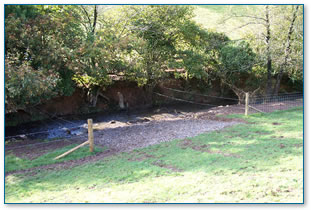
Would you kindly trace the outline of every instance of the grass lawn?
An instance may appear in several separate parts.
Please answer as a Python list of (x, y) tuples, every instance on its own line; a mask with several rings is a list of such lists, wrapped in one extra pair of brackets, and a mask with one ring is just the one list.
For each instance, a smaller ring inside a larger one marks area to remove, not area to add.
[[(233, 116), (243, 118), (250, 123), (236, 125), (222, 130), (202, 134), (193, 138), (176, 140), (155, 145), (128, 153), (123, 153), (98, 161), (68, 169), (43, 171), (31, 176), (24, 174), (12, 174), (5, 177), (5, 202), (9, 203), (30, 202), (62, 203), (67, 202), (112, 203), (127, 202), (136, 203), (147, 202), (151, 203), (188, 202), (195, 203), (200, 202), (205, 203), (268, 202), (284, 202), (299, 203), (303, 202), (303, 118), (302, 107), (285, 111), (279, 111), (267, 114), (254, 114), (247, 117), (239, 115)], [(14, 162), (12, 158), (6, 167), (13, 167)], [(25, 167), (17, 164), (14, 167)]]

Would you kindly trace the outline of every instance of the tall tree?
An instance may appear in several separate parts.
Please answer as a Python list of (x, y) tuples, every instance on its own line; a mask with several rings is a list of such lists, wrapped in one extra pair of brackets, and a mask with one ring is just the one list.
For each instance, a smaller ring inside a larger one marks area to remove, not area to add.
[[(252, 29), (251, 33), (251, 37), (258, 42), (258, 40), (263, 48), (261, 56), (264, 58), (264, 63), (266, 66), (266, 80), (265, 91), (266, 95), (270, 95), (272, 92), (272, 65), (271, 38), (272, 34), (271, 29), (271, 5), (267, 5), (263, 6), (258, 6), (259, 11), (252, 14), (238, 14), (234, 13), (229, 16), (226, 20), (233, 18), (243, 19), (244, 23), (235, 30), (243, 29), (248, 26), (248, 29)], [(251, 26), (255, 25), (255, 27)]]
[(276, 95), (278, 94), (280, 86), (281, 81), (285, 70), (288, 64), (288, 61), (290, 57), (292, 44), (292, 39), (294, 31), (294, 25), (296, 21), (298, 13), (299, 7), (297, 4), (293, 9), (292, 16), (288, 30), (287, 36), (286, 40), (283, 45), (284, 47), (284, 56), (283, 61), (280, 65), (273, 93)]
[[(241, 33), (242, 37), (250, 43), (258, 56), (258, 65), (265, 68), (265, 94), (268, 95), (277, 94), (279, 90), (282, 78), (286, 71), (288, 77), (293, 78), (293, 79), (302, 78), (295, 75), (301, 75), (299, 71), (302, 67), (302, 20), (302, 15), (299, 11), (300, 5), (261, 5), (257, 6), (255, 10), (245, 10), (252, 12), (241, 14), (233, 13), (226, 19), (237, 18), (244, 22), (235, 30), (244, 29)], [(290, 50), (294, 46), (295, 50)]]

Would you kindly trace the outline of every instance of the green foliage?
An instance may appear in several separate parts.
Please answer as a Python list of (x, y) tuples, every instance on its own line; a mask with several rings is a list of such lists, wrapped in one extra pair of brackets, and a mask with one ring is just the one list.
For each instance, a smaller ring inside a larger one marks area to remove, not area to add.
[(130, 22), (130, 31), (136, 33), (136, 39), (140, 42), (131, 49), (132, 53), (135, 50), (140, 58), (137, 59), (137, 63), (134, 68), (140, 73), (144, 72), (147, 80), (152, 82), (157, 79), (161, 78), (163, 76), (163, 72), (169, 64), (169, 61), (174, 61), (177, 53), (178, 44), (182, 43), (181, 37), (181, 28), (185, 22), (189, 21), (192, 16), (192, 12), (191, 7), (181, 6), (149, 6), (140, 8), (130, 7), (135, 13), (137, 9), (141, 9)]
[[(85, 87), (94, 99), (96, 92), (112, 84), (111, 74), (123, 76), (127, 80), (135, 81), (141, 86), (150, 83), (154, 84), (167, 76), (164, 70), (177, 68), (184, 69), (184, 73), (175, 73), (175, 77), (182, 77), (186, 79), (194, 78), (208, 80), (211, 69), (214, 69), (218, 62), (217, 54), (229, 39), (226, 35), (204, 30), (193, 21), (193, 7), (176, 5), (172, 6), (160, 6), (156, 5), (140, 6), (127, 6), (117, 7), (107, 12), (96, 14), (94, 7), (53, 5), (45, 6), (44, 5), (23, 8), (29, 15), (22, 18), (16, 14), (19, 8), (9, 10), (6, 19), (6, 55), (13, 55), (5, 58), (9, 61), (14, 56), (15, 67), (26, 61), (32, 70), (45, 72), (52, 71), (57, 76), (57, 80), (53, 87), (49, 86), (41, 92), (48, 91), (54, 94), (45, 94), (46, 96), (61, 95), (69, 95), (73, 93), (75, 86)], [(28, 97), (23, 101), (13, 101), (14, 97), (9, 96), (13, 103), (23, 105), (33, 103)], [(36, 11), (37, 19), (30, 18), (30, 9)], [(97, 19), (97, 28), (92, 29), (91, 26), (95, 25), (95, 15), (99, 15)], [(29, 86), (24, 90), (33, 88)], [(40, 98), (39, 94), (35, 97)]]
[(222, 71), (224, 71), (229, 74), (232, 74), (236, 72), (250, 72), (255, 62), (255, 54), (250, 47), (251, 46), (247, 43), (242, 41), (243, 42), (231, 42), (220, 49), (220, 60), (222, 67)]
[(248, 43), (243, 41), (238, 42), (230, 42), (221, 48), (219, 52), (219, 66), (218, 64), (219, 69), (216, 73), (223, 81), (231, 87), (238, 87), (239, 89), (243, 89), (247, 91), (253, 90), (259, 87), (259, 78), (255, 76), (258, 71), (254, 73), (254, 65), (256, 61), (256, 55)]
[(6, 70), (5, 73), (6, 82), (5, 91), (5, 95), (6, 111), (15, 111), (23, 108), (28, 105), (41, 103), (40, 102), (45, 99), (48, 99), (56, 95), (55, 89), (57, 83), (59, 79), (58, 75), (51, 71), (43, 69), (34, 70), (29, 63), (30, 62), (25, 61), (17, 66), (13, 61), (6, 60), (5, 65)]
[[(194, 12), (199, 8), (221, 14), (228, 10), (240, 13), (254, 12), (254, 9), (241, 8), (237, 6), (229, 7), (210, 5), (195, 7), (183, 5), (128, 5), (124, 6), (66, 5), (7, 5), (5, 12), (5, 53), (6, 67), (15, 69), (6, 69), (6, 84), (10, 90), (6, 90), (6, 103), (9, 108), (11, 103), (18, 107), (23, 107), (38, 103), (43, 95), (47, 99), (56, 95), (71, 95), (77, 86), (86, 89), (95, 105), (97, 93), (113, 83), (111, 75), (120, 77), (125, 80), (134, 81), (140, 86), (148, 84), (155, 84), (168, 76), (165, 70), (183, 70), (173, 74), (177, 78), (189, 79), (194, 78), (201, 80), (206, 84), (213, 80), (221, 78), (229, 79), (231, 83), (240, 87), (250, 84), (257, 87), (259, 79), (264, 79), (264, 42), (256, 42), (255, 34), (248, 35), (250, 46), (244, 42), (235, 42), (230, 40), (227, 34), (215, 32), (220, 30), (207, 30), (195, 22)], [(302, 16), (300, 11), (293, 38), (291, 54), (286, 71), (294, 83), (302, 80), (302, 38), (301, 34)], [(289, 23), (287, 19), (278, 26), (273, 25), (275, 43), (274, 58), (282, 57), (281, 42), (286, 38), (281, 27), (288, 27)], [(14, 81), (23, 80), (22, 73), (26, 69), (29, 78), (38, 79), (34, 84), (24, 81), (22, 86), (18, 86)], [(286, 7), (284, 18), (291, 14), (290, 7)], [(277, 72), (280, 62), (274, 62), (273, 67)], [(272, 11), (280, 13), (276, 6)], [(280, 20), (282, 15), (278, 15), (275, 20)], [(247, 81), (243, 84), (238, 84), (237, 81)], [(35, 87), (43, 87), (40, 92)], [(32, 94), (26, 94), (31, 90)], [(258, 6), (256, 10), (262, 8)]]
[(23, 19), (30, 18), (34, 19), (35, 18), (40, 14), (40, 11), (35, 7), (31, 5), (5, 5), (5, 18), (9, 18), (7, 17), (11, 14), (14, 14), (15, 16)]
[(74, 75), (74, 72), (67, 69), (60, 69), (59, 71), (59, 75), (60, 79), (58, 81), (57, 85), (56, 85), (60, 95), (69, 96), (73, 94), (75, 90), (76, 85), (75, 84), (73, 79), (72, 79)]
[[(70, 95), (75, 87), (69, 82), (68, 77), (72, 61), (72, 53), (77, 47), (81, 41), (82, 34), (79, 30), (78, 20), (77, 17), (67, 10), (63, 11), (57, 6), (44, 8), (39, 6), (15, 7), (12, 4), (7, 11), (7, 16), (5, 20), (5, 25), (6, 83), (6, 103), (7, 107), (6, 111), (13, 111), (17, 108), (24, 108), (27, 106), (39, 103), (44, 99), (48, 99), (54, 96), (61, 94)], [(24, 15), (17, 13), (22, 10)], [(52, 14), (51, 7), (54, 9)], [(34, 17), (34, 10), (36, 15), (34, 19)]]
[(186, 79), (195, 78), (207, 80), (209, 73), (208, 69), (212, 66), (215, 58), (213, 55), (228, 39), (225, 35), (206, 31), (199, 26), (192, 20), (193, 14), (193, 8), (186, 6), (156, 6), (138, 7), (125, 7), (130, 17), (128, 26), (123, 26), (128, 31), (130, 39), (134, 43), (129, 43), (131, 47), (127, 51), (130, 55), (132, 59), (130, 70), (124, 74), (130, 75), (146, 83), (150, 82), (154, 82), (166, 76), (164, 72), (167, 69), (184, 69), (185, 73), (175, 73), (175, 77), (182, 77)]

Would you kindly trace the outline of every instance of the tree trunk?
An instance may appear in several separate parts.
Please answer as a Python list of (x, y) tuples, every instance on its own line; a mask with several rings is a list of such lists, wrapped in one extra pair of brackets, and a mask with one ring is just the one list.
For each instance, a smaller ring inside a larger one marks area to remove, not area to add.
[(97, 9), (97, 5), (94, 5), (94, 17), (93, 15), (94, 18), (93, 20), (92, 33), (94, 36), (95, 32), (97, 21), (98, 12)]
[(92, 105), (92, 107), (96, 107), (98, 97), (100, 92), (100, 88), (98, 87), (95, 92), (95, 95), (93, 92), (95, 91), (91, 91), (91, 93), (90, 98), (91, 96), (90, 101)]
[(223, 82), (229, 86), (233, 92), (237, 95), (239, 100), (238, 103), (239, 104), (240, 104), (244, 101), (245, 93), (244, 91), (229, 83), (224, 80), (226, 79), (223, 79)]
[(297, 5), (294, 10), (290, 26), (288, 32), (285, 49), (284, 48), (284, 53), (285, 55), (284, 60), (281, 66), (279, 74), (278, 74), (276, 83), (274, 89), (274, 95), (277, 95), (279, 91), (280, 85), (282, 79), (283, 73), (287, 65), (287, 63), (291, 50), (291, 39), (293, 32), (295, 20), (296, 20), (299, 7), (298, 5)]
[(239, 93), (234, 91), (236, 95), (237, 95), (239, 100), (238, 104), (240, 105), (244, 100), (245, 96), (245, 93), (243, 92), (239, 92)]
[(283, 72), (284, 70), (282, 66), (280, 70), (280, 71), (277, 76), (276, 82), (273, 93), (274, 95), (278, 95), (279, 90), (281, 81), (282, 80)]
[(270, 12), (269, 5), (266, 5), (266, 16), (265, 20), (266, 34), (265, 40), (266, 42), (267, 60), (267, 78), (266, 91), (266, 95), (271, 95), (272, 91), (272, 78), (271, 73), (272, 75), (272, 63), (270, 46), (271, 44), (270, 40), (271, 38), (270, 21)]

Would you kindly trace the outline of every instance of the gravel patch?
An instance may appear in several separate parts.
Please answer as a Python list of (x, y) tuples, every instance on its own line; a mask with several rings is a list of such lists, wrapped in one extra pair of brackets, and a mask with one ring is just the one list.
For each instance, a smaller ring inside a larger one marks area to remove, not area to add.
[(130, 151), (137, 148), (142, 148), (151, 145), (169, 141), (176, 139), (182, 139), (196, 136), (202, 133), (223, 129), (225, 127), (234, 125), (240, 123), (233, 121), (229, 122), (209, 120), (199, 119), (187, 119), (178, 118), (174, 120), (171, 119), (166, 121), (153, 121), (131, 125), (123, 126), (112, 128), (107, 128), (97, 132), (95, 135), (95, 143), (118, 151)]

